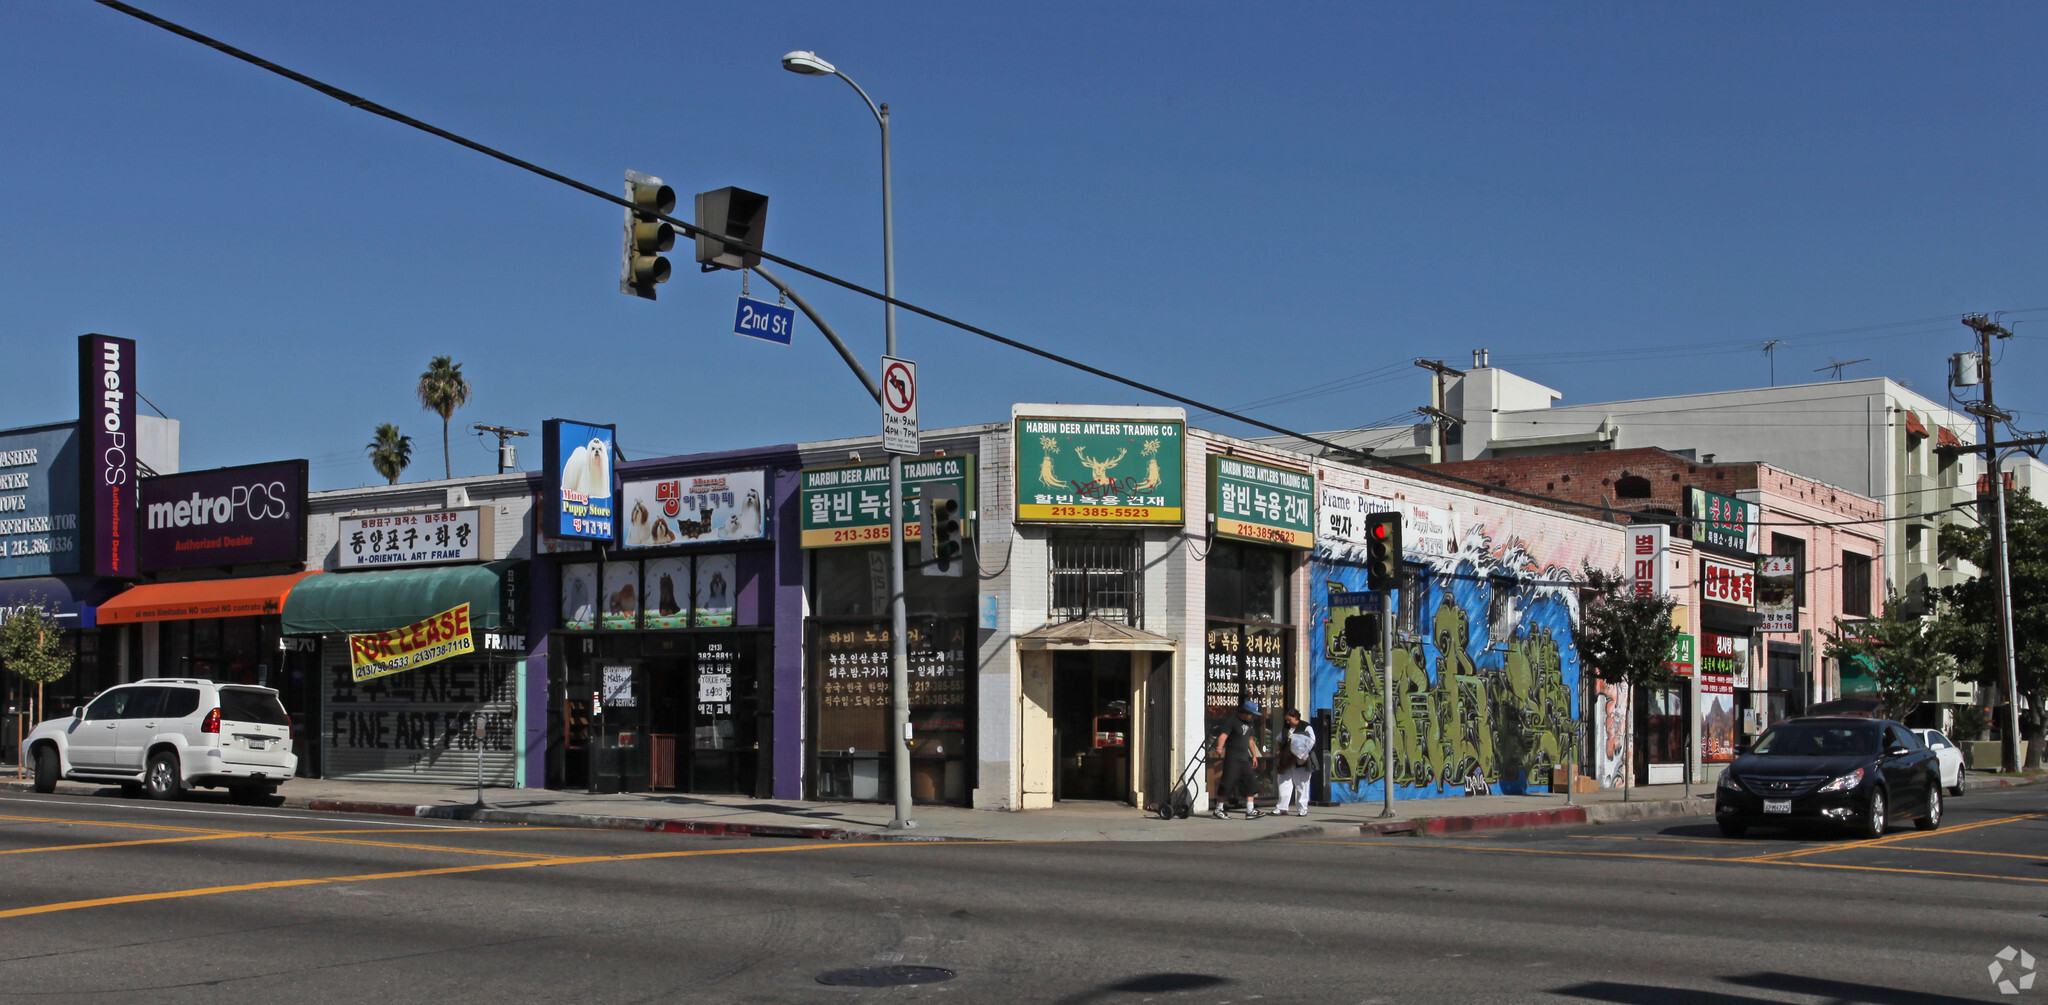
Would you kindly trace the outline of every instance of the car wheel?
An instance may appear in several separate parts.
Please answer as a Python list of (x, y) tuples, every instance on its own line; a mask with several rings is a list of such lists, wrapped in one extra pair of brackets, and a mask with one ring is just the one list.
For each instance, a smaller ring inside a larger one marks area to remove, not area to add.
[(57, 753), (52, 747), (47, 745), (36, 748), (34, 760), (33, 792), (45, 794), (53, 793), (59, 777), (59, 763)]
[(1932, 831), (1940, 826), (1943, 809), (1943, 794), (1941, 788), (1937, 783), (1928, 788), (1928, 805), (1925, 815), (1915, 819), (1915, 828), (1924, 831)]
[(1958, 765), (1954, 786), (1950, 788), (1949, 794), (1955, 796), (1962, 796), (1965, 792), (1964, 782), (1967, 769), (1963, 766)]
[(166, 750), (152, 755), (149, 759), (145, 782), (146, 791), (150, 797), (161, 800), (177, 799), (184, 792), (178, 757), (174, 752)]
[(1724, 837), (1733, 838), (1742, 838), (1746, 833), (1748, 824), (1737, 821), (1725, 821), (1718, 821), (1719, 830)]
[(1888, 807), (1883, 789), (1873, 789), (1866, 808), (1866, 819), (1863, 830), (1866, 838), (1874, 839), (1881, 837), (1886, 833), (1888, 822)]

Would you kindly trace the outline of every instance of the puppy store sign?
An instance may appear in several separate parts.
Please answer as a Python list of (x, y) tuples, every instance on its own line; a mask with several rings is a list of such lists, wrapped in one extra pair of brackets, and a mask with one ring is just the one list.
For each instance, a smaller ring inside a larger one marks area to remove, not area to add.
[(560, 419), (548, 419), (543, 426), (543, 469), (544, 529), (550, 537), (610, 542), (616, 538), (613, 466), (615, 426), (594, 425)]
[(624, 548), (650, 548), (715, 541), (757, 540), (768, 536), (769, 514), (765, 471), (758, 470), (682, 476), (624, 483), (619, 501), (626, 514), (622, 537)]

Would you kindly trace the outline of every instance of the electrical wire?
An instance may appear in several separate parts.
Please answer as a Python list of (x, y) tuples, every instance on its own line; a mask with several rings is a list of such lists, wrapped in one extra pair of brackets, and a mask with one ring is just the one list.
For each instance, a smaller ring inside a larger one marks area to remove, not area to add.
[[(709, 237), (732, 249), (751, 254), (836, 286), (985, 339), (1183, 405), (1336, 452), (1360, 462), (1407, 471), (1430, 480), (1470, 486), (1488, 492), (1526, 498), (1554, 506), (1560, 504), (1602, 513), (1618, 512), (1611, 508), (1498, 487), (1473, 479), (1445, 474), (1248, 416), (1239, 411), (1213, 405), (1043, 349), (861, 285), (722, 234), (713, 234), (691, 222), (665, 214), (649, 214), (630, 200), (464, 136), (433, 125), (118, 0), (94, 0), (101, 5), (280, 76), (360, 110), (421, 131), (612, 204), (659, 219), (691, 237)], [(1844, 329), (1820, 334), (1848, 334), (1867, 329)], [(1784, 526), (1834, 526), (1823, 521)], [(1895, 324), (1927, 324), (1940, 318)], [(1674, 516), (1668, 522), (1682, 526), (1681, 519)]]

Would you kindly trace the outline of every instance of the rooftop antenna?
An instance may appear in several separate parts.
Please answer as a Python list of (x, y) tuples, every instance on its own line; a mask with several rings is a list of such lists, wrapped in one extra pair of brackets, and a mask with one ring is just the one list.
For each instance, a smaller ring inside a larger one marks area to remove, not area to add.
[(1775, 348), (1782, 344), (1783, 340), (1772, 339), (1762, 342), (1762, 352), (1766, 355), (1770, 365), (1770, 386), (1775, 387)]
[(1832, 370), (1832, 379), (1839, 381), (1842, 377), (1842, 373), (1845, 368), (1862, 363), (1869, 362), (1870, 358), (1865, 358), (1848, 361), (1837, 361), (1830, 355), (1830, 364), (1817, 368), (1813, 372), (1817, 373), (1826, 370)]

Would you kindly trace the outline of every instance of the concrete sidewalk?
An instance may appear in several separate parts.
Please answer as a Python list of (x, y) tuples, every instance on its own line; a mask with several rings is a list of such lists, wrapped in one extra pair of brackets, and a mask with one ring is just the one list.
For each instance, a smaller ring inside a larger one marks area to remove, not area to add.
[[(1522, 827), (1707, 816), (1712, 812), (1712, 787), (1696, 784), (1689, 799), (1681, 785), (1636, 787), (1625, 802), (1619, 789), (1579, 795), (1569, 807), (1562, 794), (1465, 796), (1397, 802), (1394, 820), (1379, 819), (1380, 802), (1310, 808), (1309, 815), (1219, 821), (1205, 815), (1168, 822), (1121, 803), (1069, 802), (1047, 809), (1013, 813), (940, 806), (917, 806), (914, 831), (890, 832), (891, 807), (883, 804), (765, 800), (666, 793), (589, 794), (569, 791), (487, 788), (480, 808), (474, 788), (439, 785), (292, 779), (279, 789), (285, 806), (320, 811), (479, 821), (534, 826), (606, 828), (663, 832), (840, 840), (1081, 841), (1239, 841), (1277, 838), (1354, 837), (1364, 834), (1435, 834)], [(2032, 783), (2043, 779), (1979, 775), (1966, 780), (1970, 789)], [(64, 781), (59, 792), (119, 796), (119, 788)], [(201, 790), (193, 800), (225, 802), (224, 791)], [(29, 783), (7, 779), (0, 788), (26, 790)]]

